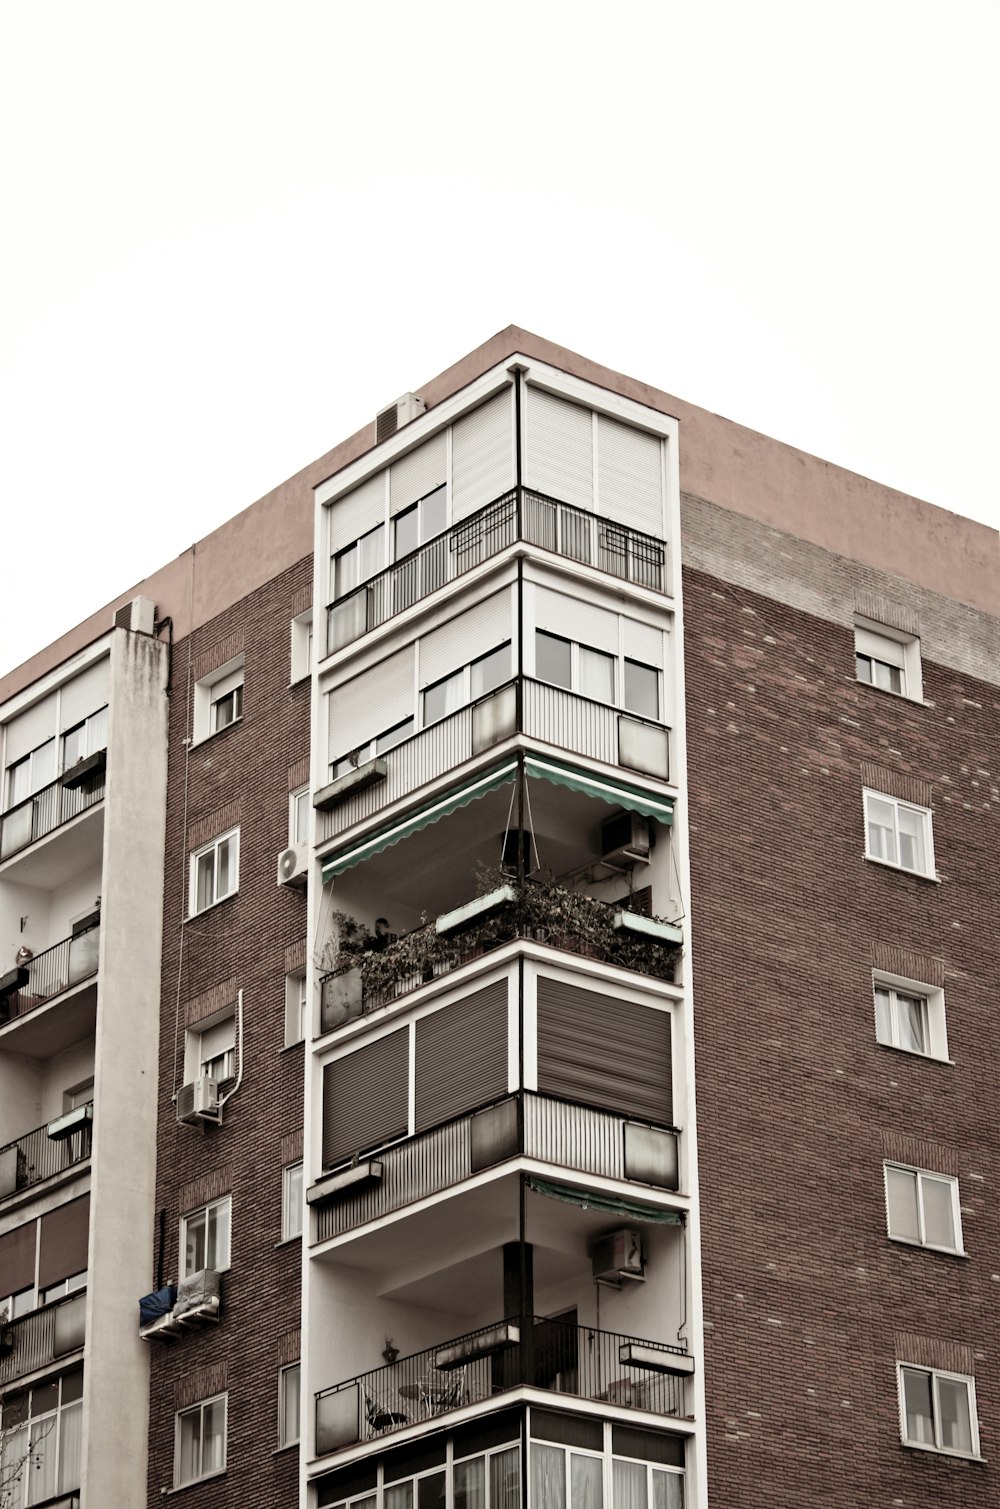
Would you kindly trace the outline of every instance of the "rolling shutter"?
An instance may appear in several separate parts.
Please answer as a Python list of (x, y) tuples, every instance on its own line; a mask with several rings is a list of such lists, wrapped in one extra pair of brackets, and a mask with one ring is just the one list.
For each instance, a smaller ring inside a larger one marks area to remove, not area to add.
[(41, 1222), (38, 1283), (41, 1290), (69, 1277), (88, 1269), (89, 1219), (90, 1194), (55, 1209), (43, 1216)]
[(385, 521), (385, 471), (370, 478), (357, 488), (331, 504), (330, 539), (331, 554), (336, 554)]
[(56, 695), (52, 694), (10, 721), (6, 726), (5, 765), (9, 766), (56, 735)]
[(512, 638), (510, 589), (504, 589), (451, 620), (421, 639), (419, 647), (420, 658), (419, 683), (421, 688), (430, 685)]
[(665, 535), (661, 458), (661, 442), (657, 437), (602, 415), (598, 417), (598, 507), (601, 515), (661, 539)]
[(327, 1065), (324, 1070), (323, 1097), (323, 1162), (326, 1167), (406, 1133), (408, 1129), (408, 1029), (405, 1027)]
[(527, 392), (527, 417), (524, 450), (524, 480), (527, 486), (557, 499), (593, 511), (593, 416), (590, 410), (529, 386)]
[(109, 700), (110, 674), (110, 657), (105, 657), (61, 689), (59, 732), (64, 732), (80, 723), (91, 714), (106, 706)]
[(514, 486), (514, 441), (512, 388), (507, 388), (455, 423), (452, 430), (452, 521), (456, 522), (500, 496)]
[(415, 1131), (421, 1131), (503, 1096), (507, 1090), (508, 1067), (507, 1060), (507, 984), (502, 979), (416, 1022), (415, 1071)]
[(393, 516), (432, 491), (446, 481), (446, 432), (442, 431), (391, 465), (390, 470), (390, 512)]
[(624, 655), (645, 664), (662, 668), (664, 664), (664, 638), (662, 630), (626, 617), (623, 621)]
[(617, 656), (619, 647), (619, 622), (618, 615), (579, 600), (539, 587), (535, 595), (535, 621), (536, 627)]
[(374, 667), (331, 691), (328, 696), (329, 738), (329, 757), (331, 761), (366, 743), (414, 714), (413, 664), (415, 647), (410, 645)]
[(31, 1220), (0, 1237), (0, 1294), (6, 1297), (33, 1286), (35, 1277), (35, 1258), (37, 1234), (37, 1221)]
[(539, 977), (537, 999), (538, 1091), (583, 1104), (601, 1107), (664, 1125), (672, 1125), (671, 1026), (669, 1014), (620, 999), (604, 996), (545, 977)]

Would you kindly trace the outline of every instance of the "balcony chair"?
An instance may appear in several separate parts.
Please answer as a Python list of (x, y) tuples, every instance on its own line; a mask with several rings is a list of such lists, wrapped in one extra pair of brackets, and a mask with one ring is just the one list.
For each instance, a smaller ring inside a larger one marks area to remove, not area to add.
[(410, 1423), (410, 1416), (403, 1411), (394, 1409), (367, 1388), (363, 1388), (368, 1426), (375, 1435)]
[(437, 1415), (458, 1407), (465, 1401), (465, 1388), (466, 1366), (457, 1369), (445, 1370), (433, 1368), (420, 1380), (421, 1394), (421, 1405), (425, 1416)]

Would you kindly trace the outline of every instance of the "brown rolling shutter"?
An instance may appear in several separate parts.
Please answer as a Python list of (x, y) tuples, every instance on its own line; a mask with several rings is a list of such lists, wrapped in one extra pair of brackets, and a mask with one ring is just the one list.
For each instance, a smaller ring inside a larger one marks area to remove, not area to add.
[(499, 980), (453, 1004), (417, 1021), (415, 1055), (415, 1131), (421, 1131), (504, 1095), (507, 1089), (507, 981)]
[(583, 1104), (619, 1111), (637, 1119), (672, 1125), (671, 1026), (669, 1014), (627, 1001), (612, 998), (541, 976), (538, 981), (537, 1039), (539, 1091)]
[(41, 1223), (38, 1288), (44, 1289), (67, 1277), (88, 1270), (89, 1207), (91, 1198), (87, 1195), (55, 1209), (42, 1217)]
[(0, 1295), (8, 1296), (33, 1286), (35, 1275), (35, 1256), (37, 1233), (37, 1221), (31, 1220), (0, 1237)]
[(405, 1133), (408, 1128), (408, 1029), (404, 1028), (327, 1065), (324, 1071), (323, 1102), (324, 1106), (323, 1161), (326, 1167)]

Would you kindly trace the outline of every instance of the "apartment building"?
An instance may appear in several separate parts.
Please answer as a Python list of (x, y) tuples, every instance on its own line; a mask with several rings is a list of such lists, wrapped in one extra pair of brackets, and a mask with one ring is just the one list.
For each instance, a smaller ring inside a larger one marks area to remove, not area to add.
[(995, 1503), (997, 1213), (991, 986), (997, 975), (996, 830), (1000, 800), (1000, 551), (995, 533), (815, 460), (511, 327), (0, 683), (4, 749), (0, 964), (0, 1383), (12, 1505), (301, 1505), (305, 1509), (654, 1509), (730, 1504)]

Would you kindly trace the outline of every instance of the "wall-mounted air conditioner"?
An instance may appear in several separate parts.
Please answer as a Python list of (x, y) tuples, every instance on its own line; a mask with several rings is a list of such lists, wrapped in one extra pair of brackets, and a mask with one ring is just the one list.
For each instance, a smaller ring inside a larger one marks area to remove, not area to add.
[(602, 857), (608, 864), (623, 864), (648, 863), (651, 845), (650, 825), (648, 819), (636, 813), (625, 811), (606, 820), (602, 825)]
[(138, 597), (116, 609), (113, 620), (113, 627), (123, 627), (132, 631), (151, 635), (154, 631), (156, 604), (146, 597)]
[(220, 1108), (219, 1103), (218, 1082), (214, 1079), (203, 1076), (180, 1088), (177, 1095), (176, 1109), (178, 1122), (193, 1125), (202, 1120), (218, 1121)]
[(390, 437), (406, 424), (426, 411), (426, 403), (415, 394), (411, 392), (403, 395), (376, 415), (376, 443), (380, 443)]
[(306, 888), (308, 876), (308, 848), (306, 844), (301, 843), (290, 846), (280, 853), (277, 864), (277, 885), (282, 886), (289, 886), (301, 889)]
[(642, 1281), (644, 1277), (644, 1263), (641, 1233), (638, 1229), (622, 1229), (614, 1231), (596, 1240), (591, 1250), (593, 1274), (596, 1281), (621, 1287), (622, 1281)]

